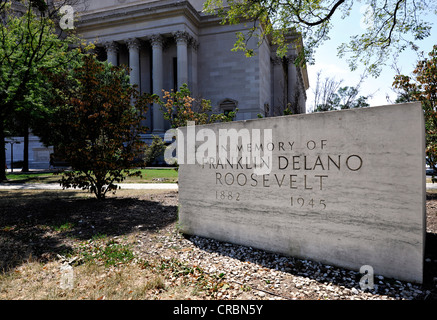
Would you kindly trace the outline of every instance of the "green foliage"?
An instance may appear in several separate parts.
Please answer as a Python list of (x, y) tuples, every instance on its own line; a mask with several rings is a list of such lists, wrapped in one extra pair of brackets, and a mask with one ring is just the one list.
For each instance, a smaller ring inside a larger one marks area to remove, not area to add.
[(284, 109), (283, 114), (286, 115), (292, 115), (293, 113), (292, 109), (292, 105), (290, 103), (286, 105), (288, 106)]
[(125, 263), (134, 259), (134, 255), (132, 251), (129, 247), (122, 245), (114, 243), (107, 246), (105, 247), (101, 253), (102, 258), (104, 261), (106, 266), (116, 265), (120, 263)]
[(323, 111), (328, 111), (349, 109), (358, 108), (368, 107), (370, 106), (367, 102), (368, 97), (362, 96), (357, 97), (358, 91), (356, 88), (347, 86), (339, 88), (337, 92), (332, 94), (330, 98), (326, 103), (317, 105), (314, 111), (316, 112)]
[[(301, 65), (314, 62), (313, 58), (314, 52), (323, 42), (329, 40), (329, 36), (332, 26), (332, 18), (336, 16), (347, 17), (350, 13), (354, 4), (354, 0), (304, 0), (300, 1), (288, 0), (283, 1), (271, 0), (207, 0), (204, 5), (206, 11), (218, 14), (222, 19), (222, 23), (236, 24), (243, 23), (248, 25), (246, 32), (237, 34), (234, 50), (242, 50), (249, 56), (254, 54), (254, 44), (249, 42), (251, 38), (255, 39), (258, 46), (268, 37), (274, 45), (278, 46), (277, 53), (279, 57), (286, 56), (288, 43), (293, 43), (297, 46), (299, 55), (294, 63)], [(389, 58), (408, 48), (417, 49), (415, 42), (430, 36), (431, 24), (424, 20), (427, 13), (437, 14), (437, 6), (434, 0), (411, 1), (405, 0), (361, 0), (361, 5), (370, 8), (362, 14), (365, 27), (364, 33), (352, 36), (349, 42), (342, 44), (338, 49), (338, 54), (342, 57), (349, 54), (348, 60), (351, 70), (355, 70), (359, 62), (363, 64), (367, 71), (374, 76), (378, 76), (385, 61)], [(305, 44), (303, 49), (299, 39), (296, 35), (301, 35)]]
[[(58, 70), (70, 63), (78, 53), (80, 49), (70, 49), (69, 45), (77, 42), (76, 38), (68, 34), (64, 34), (60, 37), (53, 20), (43, 12), (32, 9), (42, 5), (42, 1), (23, 2), (25, 10), (22, 14), (18, 14), (11, 9), (10, 1), (3, 1), (1, 5), (0, 26), (0, 144), (2, 144), (8, 128), (13, 126), (32, 127), (34, 119), (38, 117), (42, 110), (47, 108), (41, 94), (45, 89), (46, 79), (44, 75), (39, 72), (40, 68), (45, 68), (49, 70)], [(4, 167), (5, 160), (4, 153), (0, 153), (0, 167)], [(0, 180), (5, 178), (3, 170), (1, 171)]]
[(131, 246), (116, 243), (114, 240), (111, 240), (106, 243), (102, 243), (101, 239), (102, 237), (101, 235), (99, 238), (95, 238), (87, 243), (83, 244), (78, 253), (82, 261), (86, 263), (103, 263), (105, 267), (115, 266), (132, 261), (135, 257), (130, 247)]
[(56, 73), (45, 71), (50, 80), (50, 89), (47, 94), (49, 103), (55, 111), (51, 115), (47, 124), (50, 129), (50, 134), (40, 136), (43, 141), (54, 146), (56, 151), (68, 161), (73, 170), (63, 173), (61, 185), (66, 188), (76, 188), (88, 189), (94, 193), (98, 199), (104, 199), (108, 191), (115, 191), (117, 187), (116, 183), (123, 181), (128, 175), (140, 175), (138, 171), (130, 172), (130, 168), (136, 167), (135, 160), (145, 143), (140, 139), (140, 134), (145, 132), (146, 128), (140, 125), (149, 104), (153, 100), (151, 96), (145, 94), (140, 96), (137, 90), (129, 84), (129, 79), (124, 68), (111, 65), (97, 61), (93, 55), (83, 55), (81, 65), (63, 73)]
[(432, 177), (433, 182), (437, 181), (435, 174), (437, 171), (437, 45), (434, 45), (433, 49), (429, 54), (429, 58), (424, 58), (418, 62), (413, 72), (413, 76), (396, 75), (393, 85), (396, 89), (401, 89), (403, 93), (397, 101), (401, 102), (412, 101), (420, 101), (424, 110), (426, 137), (426, 153), (428, 165), (435, 170)]
[(153, 140), (151, 144), (145, 146), (144, 157), (144, 161), (146, 165), (150, 165), (156, 163), (161, 156), (163, 156), (166, 146), (163, 140), (158, 136), (153, 136)]
[(75, 225), (74, 223), (70, 222), (65, 222), (65, 223), (57, 225), (50, 226), (56, 231), (61, 232), (69, 231), (72, 230)]
[(164, 118), (170, 121), (172, 128), (176, 128), (186, 126), (188, 121), (194, 121), (196, 125), (200, 125), (218, 122), (228, 122), (233, 120), (238, 110), (226, 113), (212, 113), (212, 108), (210, 100), (191, 98), (191, 93), (186, 84), (183, 84), (179, 91), (164, 91), (163, 98), (158, 100), (158, 102), (161, 106), (164, 113)]
[(356, 108), (367, 107), (371, 106), (367, 103), (367, 99), (371, 96), (358, 96), (361, 84), (365, 77), (363, 74), (359, 82), (356, 86), (347, 86), (341, 87), (343, 80), (338, 81), (334, 78), (330, 77), (325, 77), (322, 81), (321, 76), (321, 70), (317, 74), (317, 79), (314, 94), (314, 105), (313, 103), (314, 112), (327, 111), (339, 110)]

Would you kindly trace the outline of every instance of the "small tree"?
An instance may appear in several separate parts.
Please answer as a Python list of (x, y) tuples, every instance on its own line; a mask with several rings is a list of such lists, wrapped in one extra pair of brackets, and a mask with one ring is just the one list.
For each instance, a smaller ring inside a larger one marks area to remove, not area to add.
[(238, 109), (230, 112), (217, 113), (213, 113), (210, 100), (200, 99), (196, 99), (192, 97), (187, 85), (183, 84), (179, 91), (174, 92), (173, 90), (169, 91), (163, 90), (163, 98), (158, 101), (163, 110), (165, 119), (170, 121), (172, 128), (176, 128), (186, 126), (188, 121), (194, 121), (196, 125), (200, 125), (218, 122), (225, 122), (232, 121), (234, 118)]
[(145, 146), (144, 157), (144, 162), (146, 165), (150, 165), (156, 163), (162, 155), (163, 155), (166, 148), (165, 142), (158, 136), (153, 135), (153, 140), (151, 144)]
[(49, 73), (51, 86), (49, 102), (58, 108), (52, 115), (49, 124), (51, 132), (50, 136), (45, 138), (45, 143), (54, 145), (57, 151), (65, 157), (72, 167), (72, 171), (64, 172), (61, 183), (64, 188), (77, 187), (92, 190), (98, 199), (104, 199), (107, 192), (118, 189), (115, 183), (123, 181), (127, 175), (140, 175), (139, 171), (129, 171), (136, 165), (134, 161), (143, 145), (139, 134), (145, 132), (146, 128), (139, 126), (148, 105), (152, 101), (152, 97), (148, 95), (139, 95), (137, 90), (129, 84), (129, 79), (124, 68), (116, 67), (97, 61), (95, 57), (90, 55), (84, 55), (82, 65), (73, 69), (67, 74), (59, 74)]
[[(437, 45), (434, 45), (433, 49), (429, 54), (429, 58), (424, 58), (418, 62), (413, 72), (413, 77), (402, 75), (397, 75), (392, 86), (403, 91), (397, 101), (401, 102), (410, 101), (421, 101), (424, 112), (426, 136), (426, 150), (427, 162), (430, 167), (434, 169), (433, 172), (437, 171)], [(437, 180), (434, 173), (432, 177), (433, 183)]]

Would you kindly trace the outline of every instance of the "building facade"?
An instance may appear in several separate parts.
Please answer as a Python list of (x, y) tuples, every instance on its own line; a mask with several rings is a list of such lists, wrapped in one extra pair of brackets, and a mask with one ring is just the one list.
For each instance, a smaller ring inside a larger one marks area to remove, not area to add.
[[(296, 68), (293, 63), (296, 52), (291, 46), (286, 58), (281, 59), (276, 56), (276, 48), (265, 41), (258, 47), (254, 38), (249, 44), (255, 49), (255, 56), (248, 58), (241, 52), (231, 51), (236, 40), (236, 32), (246, 32), (245, 24), (233, 25), (222, 25), (219, 17), (201, 12), (204, 0), (101, 0), (79, 0), (74, 7), (77, 33), (84, 40), (95, 43), (101, 60), (107, 60), (114, 65), (127, 65), (131, 69), (130, 78), (131, 83), (138, 85), (141, 92), (161, 94), (163, 90), (177, 90), (183, 83), (187, 84), (194, 97), (211, 100), (214, 112), (230, 111), (238, 107), (236, 121), (257, 118), (259, 114), (265, 117), (283, 115), (289, 103), (293, 113), (305, 113), (306, 90), (309, 88), (306, 68)], [(160, 106), (152, 106), (148, 111), (144, 125), (150, 130), (143, 138), (147, 141), (152, 141), (152, 135), (163, 135), (170, 126), (164, 119)], [(42, 147), (37, 137), (31, 136), (31, 143), (29, 147), (29, 168), (49, 168), (49, 155), (54, 149)], [(8, 168), (10, 168), (12, 153), (15, 161), (23, 160), (23, 144), (15, 144), (13, 150), (10, 142), (24, 138), (12, 138), (6, 145), (6, 153)]]
[[(42, 144), (38, 137), (31, 134), (29, 134), (29, 168), (34, 169), (45, 169), (49, 168), (50, 164), (50, 154), (54, 152), (52, 147), (47, 147)], [(11, 171), (21, 171), (20, 168), (22, 168), (24, 156), (24, 137), (11, 137), (5, 139), (5, 146), (6, 162), (7, 168)]]
[[(243, 32), (248, 28), (243, 25), (222, 25), (219, 17), (201, 12), (204, 0), (187, 0), (183, 1), (167, 0), (142, 0), (113, 0), (99, 1), (83, 0), (76, 8), (79, 13), (77, 28), (78, 35), (89, 42), (94, 42), (99, 50), (101, 59), (106, 59), (114, 65), (126, 64), (131, 68), (130, 80), (132, 84), (137, 84), (142, 92), (162, 93), (162, 89), (169, 90), (177, 90), (183, 83), (187, 83), (194, 96), (210, 100), (215, 112), (228, 111), (238, 107), (237, 120), (254, 119), (260, 114), (264, 116), (275, 116), (282, 115), (289, 102), (293, 113), (305, 113), (306, 91), (309, 85), (306, 68), (296, 68), (293, 63), (296, 52), (290, 47), (287, 58), (281, 59), (276, 56), (276, 48), (265, 41), (259, 46), (252, 40), (256, 55), (249, 58), (242, 53), (231, 51), (236, 40), (236, 32)], [(169, 128), (158, 106), (149, 109), (146, 124), (152, 134), (162, 134)]]

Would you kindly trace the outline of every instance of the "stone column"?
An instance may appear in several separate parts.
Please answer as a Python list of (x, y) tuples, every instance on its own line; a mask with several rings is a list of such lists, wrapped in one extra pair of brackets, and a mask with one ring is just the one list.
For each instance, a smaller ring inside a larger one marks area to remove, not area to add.
[(284, 104), (286, 104), (286, 99), (285, 95), (287, 83), (284, 83), (285, 77), (283, 67), (282, 59), (276, 56), (271, 59), (273, 74), (273, 78), (272, 80), (274, 84), (273, 89), (274, 87), (273, 96), (273, 103), (270, 109), (270, 116), (278, 116), (283, 115)]
[(191, 84), (190, 89), (193, 95), (193, 96), (197, 96), (198, 92), (198, 70), (197, 66), (198, 62), (198, 58), (197, 54), (199, 45), (197, 41), (193, 39), (192, 38), (190, 42), (191, 48)]
[(106, 47), (107, 57), (107, 61), (113, 65), (116, 66), (118, 65), (118, 44), (115, 42), (106, 42), (104, 45), (105, 49)]
[(295, 103), (297, 102), (298, 104), (299, 96), (299, 89), (297, 85), (297, 71), (296, 67), (294, 63), (296, 56), (295, 55), (291, 55), (287, 57), (288, 69), (288, 102), (290, 102), (293, 106), (293, 110), (292, 110), (294, 114), (299, 113), (301, 114), (299, 106)]
[[(152, 78), (151, 80), (152, 68), (151, 61), (152, 57), (151, 50), (149, 50), (149, 47), (144, 45), (140, 51), (140, 83), (141, 88), (140, 93), (152, 93)], [(151, 133), (153, 129), (152, 106), (149, 105), (146, 115), (146, 119), (141, 122), (141, 125), (148, 128), (147, 133)]]
[[(154, 35), (150, 37), (150, 41), (152, 46), (152, 61), (153, 65), (152, 69), (153, 87), (153, 93), (162, 96), (163, 82), (163, 39), (161, 35)], [(153, 106), (153, 134), (163, 134), (165, 129), (164, 124), (164, 117), (160, 105), (155, 103)]]
[(130, 73), (130, 84), (132, 85), (136, 85), (139, 87), (136, 89), (140, 90), (140, 58), (139, 54), (140, 50), (140, 42), (138, 39), (132, 38), (134, 39), (127, 39), (126, 43), (129, 49), (129, 66), (131, 70)]
[(176, 31), (174, 35), (177, 45), (177, 89), (179, 89), (184, 83), (188, 85), (188, 52), (187, 50), (189, 38), (190, 38), (188, 33), (183, 31)]

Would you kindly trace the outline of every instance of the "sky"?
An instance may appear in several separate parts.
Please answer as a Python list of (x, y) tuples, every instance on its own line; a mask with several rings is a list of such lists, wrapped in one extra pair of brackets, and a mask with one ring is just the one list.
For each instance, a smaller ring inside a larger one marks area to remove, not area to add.
[[(310, 87), (307, 91), (307, 112), (311, 110), (313, 106), (315, 85), (316, 87), (317, 72), (322, 71), (321, 78), (329, 77), (333, 77), (337, 80), (343, 79), (342, 86), (354, 86), (358, 84), (363, 68), (353, 72), (351, 72), (345, 58), (340, 59), (337, 55), (337, 47), (344, 42), (348, 42), (350, 35), (362, 33), (365, 29), (362, 29), (363, 24), (361, 20), (363, 8), (361, 3), (356, 3), (349, 17), (341, 20), (341, 13), (334, 17), (333, 24), (330, 34), (331, 39), (325, 42), (317, 48), (315, 55), (315, 65), (307, 65)], [(379, 77), (375, 78), (368, 76), (361, 86), (359, 95), (367, 96), (372, 95), (367, 101), (372, 106), (376, 106), (390, 104), (387, 100), (387, 94), (393, 102), (396, 98), (396, 94), (392, 89), (392, 85), (396, 71), (390, 66), (392, 61), (388, 60)], [(396, 63), (403, 74), (407, 75), (411, 74), (418, 60), (417, 53), (410, 49), (401, 53)], [(415, 43), (419, 48), (419, 52), (423, 51), (427, 55), (431, 51), (434, 44), (437, 44), (437, 16), (429, 14), (425, 20), (432, 22), (433, 26), (430, 37)]]

